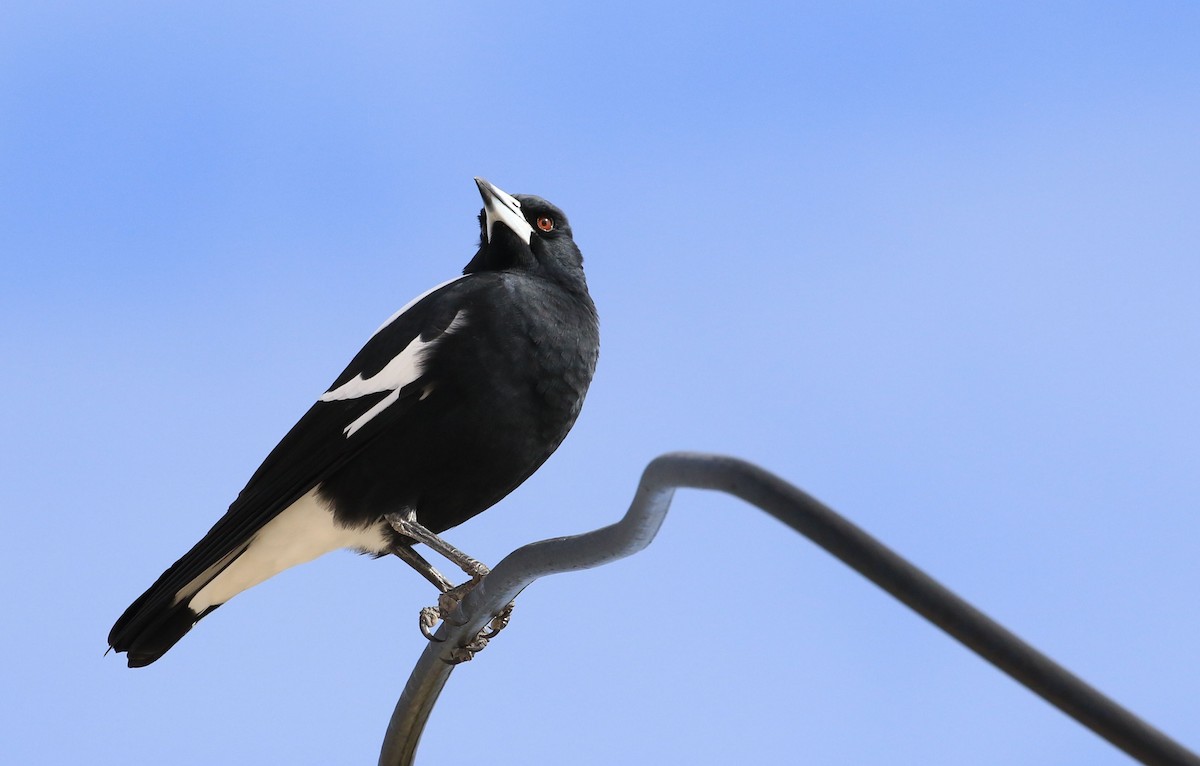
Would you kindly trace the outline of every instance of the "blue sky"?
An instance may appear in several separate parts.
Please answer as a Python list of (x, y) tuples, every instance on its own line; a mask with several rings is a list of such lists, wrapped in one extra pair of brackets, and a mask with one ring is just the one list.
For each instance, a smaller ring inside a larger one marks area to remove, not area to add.
[[(580, 423), (556, 456), (519, 491), (448, 538), (487, 562), (528, 541), (595, 528), (621, 515), (649, 458), (674, 448), (728, 452), (757, 462), (820, 497), (1050, 655), (1193, 748), (1200, 747), (1199, 599), (1200, 391), (1200, 9), (1189, 3), (606, 3), (557, 7), (493, 4), (15, 3), (0, 26), (0, 353), (5, 361), (0, 572), (8, 585), (0, 739), (13, 762), (64, 763), (373, 763), (392, 706), (422, 645), (415, 620), (431, 589), (399, 562), (336, 553), (239, 596), (143, 672), (102, 654), (111, 621), (220, 515), (261, 459), (385, 317), (420, 291), (457, 273), (473, 253), (479, 200), (471, 176), (552, 199), (570, 214), (603, 323), (601, 364)], [(640, 556), (599, 570), (545, 579), (522, 595), (509, 631), (451, 679), (424, 739), (418, 763), (667, 763), (1122, 764), (1128, 760), (789, 531), (731, 498), (682, 491), (658, 541)]]

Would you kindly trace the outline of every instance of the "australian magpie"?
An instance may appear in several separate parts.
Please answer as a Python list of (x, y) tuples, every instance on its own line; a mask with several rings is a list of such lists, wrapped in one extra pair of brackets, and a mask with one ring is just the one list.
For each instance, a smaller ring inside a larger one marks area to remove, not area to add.
[(126, 654), (130, 668), (155, 662), (202, 618), (234, 596), (288, 568), (342, 547), (376, 555), (396, 554), (445, 591), (451, 585), (411, 547), (488, 509), (528, 478), (559, 446), (578, 416), (599, 355), (598, 320), (569, 223), (560, 209), (537, 196), (510, 195), (477, 177), (483, 203), (479, 248), (460, 276), (423, 293), (388, 319), (268, 456), (214, 527), (121, 615), (108, 636), (110, 647)]

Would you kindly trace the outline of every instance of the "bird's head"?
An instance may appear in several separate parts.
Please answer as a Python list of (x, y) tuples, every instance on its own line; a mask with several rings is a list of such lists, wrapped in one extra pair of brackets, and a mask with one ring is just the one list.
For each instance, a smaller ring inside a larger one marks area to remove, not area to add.
[(530, 195), (510, 195), (482, 178), (475, 178), (485, 205), (479, 216), (481, 232), (479, 250), (464, 269), (464, 273), (511, 270), (528, 272), (562, 282), (582, 281), (582, 255), (573, 240), (569, 223), (560, 209), (542, 198)]

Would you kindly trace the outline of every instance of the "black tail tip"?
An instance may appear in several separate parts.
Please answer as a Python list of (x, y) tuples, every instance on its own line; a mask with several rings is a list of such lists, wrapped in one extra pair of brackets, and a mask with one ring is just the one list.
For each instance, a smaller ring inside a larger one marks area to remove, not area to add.
[(204, 614), (197, 614), (183, 605), (177, 605), (151, 619), (144, 619), (124, 625), (119, 621), (109, 638), (110, 648), (118, 653), (125, 652), (129, 668), (138, 668), (150, 665), (161, 657), (189, 632), (196, 622), (215, 607), (206, 610)]
[(164, 655), (170, 646), (152, 649), (138, 648), (117, 648), (113, 646), (109, 646), (105, 653), (105, 657), (111, 652), (122, 653), (126, 654), (127, 666), (130, 668), (137, 668), (144, 667), (151, 664)]
[(127, 652), (127, 666), (130, 668), (139, 668), (148, 666), (165, 654), (165, 651), (156, 653), (148, 652)]

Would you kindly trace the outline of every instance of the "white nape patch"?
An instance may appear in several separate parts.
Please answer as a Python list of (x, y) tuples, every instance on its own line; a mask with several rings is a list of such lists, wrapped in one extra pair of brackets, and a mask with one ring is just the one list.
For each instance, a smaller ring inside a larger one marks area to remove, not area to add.
[(337, 523), (329, 506), (317, 496), (317, 489), (312, 489), (269, 522), (257, 533), (237, 559), (191, 597), (187, 608), (198, 614), (213, 606), (224, 603), (239, 593), (262, 582), (290, 567), (310, 561), (328, 552), (342, 548), (349, 548), (375, 553), (382, 553), (389, 549), (390, 539), (385, 533), (385, 522), (362, 528), (347, 528)]
[(425, 291), (407, 303), (392, 315), (370, 336), (373, 337), (391, 324), (402, 315), (422, 300), (431, 294), (453, 283), (471, 276), (470, 274), (464, 274), (441, 283)]
[(368, 395), (388, 391), (388, 395), (374, 405), (345, 428), (343, 433), (348, 438), (384, 410), (398, 400), (402, 388), (420, 377), (423, 369), (421, 354), (423, 350), (435, 344), (442, 338), (460, 329), (466, 322), (466, 310), (459, 310), (443, 334), (427, 342), (422, 340), (419, 335), (382, 369), (370, 378), (363, 378), (361, 373), (340, 386), (323, 394), (319, 400), (325, 402), (358, 398)]

